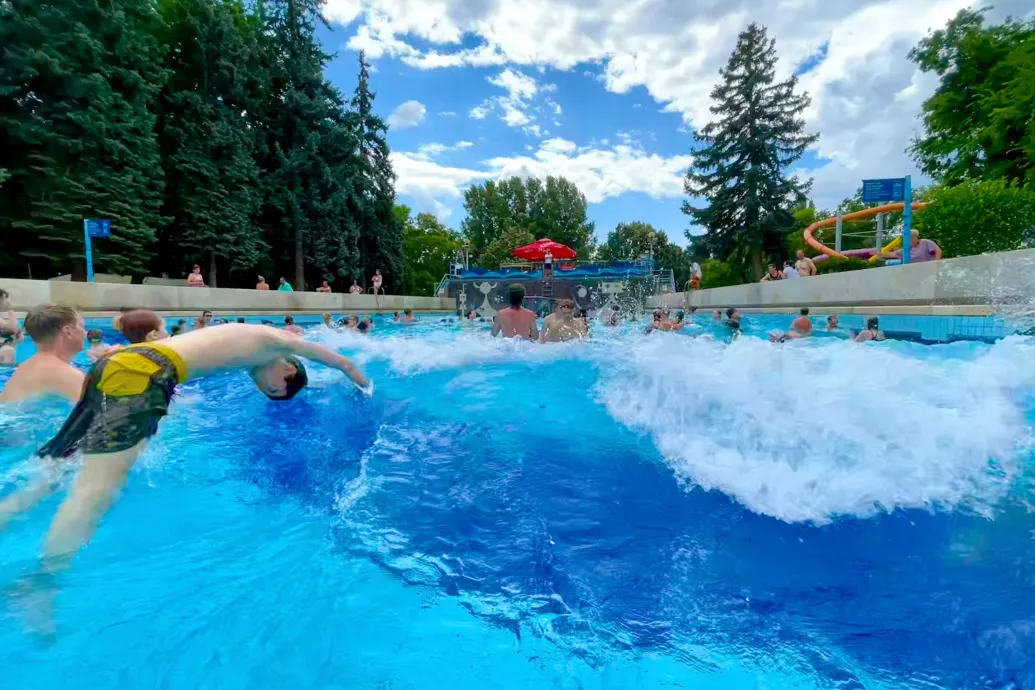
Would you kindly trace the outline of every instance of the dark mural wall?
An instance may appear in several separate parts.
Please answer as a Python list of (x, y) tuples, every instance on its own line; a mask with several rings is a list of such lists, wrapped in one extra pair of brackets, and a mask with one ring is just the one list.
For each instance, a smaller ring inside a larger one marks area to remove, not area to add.
[(549, 281), (540, 280), (458, 279), (449, 282), (448, 295), (457, 300), (458, 310), (476, 309), (479, 316), (490, 318), (498, 311), (508, 306), (508, 294), (509, 286), (516, 283), (522, 285), (526, 292), (525, 306), (542, 315), (552, 312), (554, 300), (569, 299), (575, 302), (577, 311), (583, 309), (592, 317), (599, 312), (643, 313), (646, 298), (657, 291), (657, 280), (652, 276), (617, 279), (597, 279), (589, 278), (570, 280), (556, 278)]

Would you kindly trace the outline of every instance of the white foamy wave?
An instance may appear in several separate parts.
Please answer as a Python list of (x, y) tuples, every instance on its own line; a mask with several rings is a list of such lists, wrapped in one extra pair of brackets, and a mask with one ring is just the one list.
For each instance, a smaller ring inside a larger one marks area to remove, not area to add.
[(790, 521), (824, 522), (838, 515), (868, 516), (897, 508), (963, 508), (986, 512), (1001, 499), (1022, 471), (1031, 436), (1015, 391), (1035, 383), (1033, 340), (1010, 337), (975, 359), (918, 359), (904, 355), (898, 348), (829, 341), (778, 346), (746, 337), (728, 347), (707, 339), (655, 338), (628, 350), (624, 363), (602, 378), (597, 395), (617, 421), (649, 433), (674, 473), (690, 487), (722, 491), (755, 512)]
[(395, 372), (404, 375), (502, 362), (521, 361), (525, 362), (550, 361), (578, 354), (587, 344), (579, 342), (554, 343), (544, 346), (525, 340), (490, 336), (487, 330), (470, 332), (438, 331), (421, 333), (420, 337), (406, 336), (370, 337), (349, 332), (324, 331), (317, 336), (323, 344), (333, 348), (353, 351), (355, 360), (361, 365), (373, 361), (386, 361)]

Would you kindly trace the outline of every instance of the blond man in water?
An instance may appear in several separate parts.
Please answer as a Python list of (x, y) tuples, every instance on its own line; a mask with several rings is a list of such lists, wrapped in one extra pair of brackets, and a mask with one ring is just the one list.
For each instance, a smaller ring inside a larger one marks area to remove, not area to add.
[(568, 341), (572, 339), (585, 337), (587, 333), (585, 322), (574, 317), (575, 306), (573, 300), (563, 299), (557, 302), (556, 311), (545, 319), (540, 338), (540, 343)]
[(25, 319), (25, 331), (36, 343), (38, 352), (17, 367), (0, 394), (0, 402), (16, 402), (41, 395), (54, 394), (73, 400), (79, 399), (85, 377), (83, 373), (70, 364), (72, 360), (83, 349), (86, 336), (84, 321), (78, 308), (69, 306), (47, 305), (30, 310)]
[[(68, 496), (59, 509), (44, 540), (43, 571), (63, 569), (94, 532), (101, 517), (113, 503), (130, 470), (167, 413), (176, 386), (190, 379), (228, 368), (247, 368), (256, 387), (271, 400), (288, 401), (306, 387), (308, 378), (300, 357), (310, 359), (341, 371), (369, 396), (373, 386), (348, 358), (277, 328), (244, 324), (229, 324), (216, 328), (198, 330), (164, 340), (160, 318), (154, 315), (150, 332), (141, 341), (102, 358), (94, 366), (82, 389), (82, 397), (57, 435), (39, 451), (40, 457), (62, 459), (80, 450), (84, 453), (82, 466)], [(0, 501), (0, 525), (38, 502), (57, 487), (47, 479)]]

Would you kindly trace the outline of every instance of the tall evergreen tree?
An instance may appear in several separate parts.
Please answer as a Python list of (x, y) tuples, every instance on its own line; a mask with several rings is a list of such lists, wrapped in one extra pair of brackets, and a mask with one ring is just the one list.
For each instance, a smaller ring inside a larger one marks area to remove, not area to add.
[(112, 239), (96, 242), (93, 258), (99, 269), (139, 275), (144, 273), (151, 253), (156, 228), (160, 226), (163, 178), (155, 133), (154, 101), (165, 80), (164, 52), (155, 35), (162, 21), (150, 0), (111, 0), (101, 3), (83, 3), (72, 0), (6, 0), (0, 7), (0, 43), (3, 53), (0, 70), (0, 165), (11, 173), (0, 202), (0, 236), (6, 237), (0, 261), (19, 273), (28, 262), (38, 276), (70, 271), (83, 256), (82, 221), (88, 217), (106, 217), (112, 220)]
[(369, 87), (369, 64), (361, 51), (357, 84), (351, 103), (354, 115), (363, 166), (363, 196), (366, 208), (361, 221), (359, 243), (363, 278), (369, 278), (377, 268), (381, 270), (386, 290), (396, 291), (402, 287), (403, 274), (403, 228), (393, 214), (395, 198), (395, 174), (389, 158), (386, 122), (372, 111), (376, 94)]
[(268, 29), (269, 51), (277, 60), (270, 66), (271, 78), (264, 110), (266, 138), (262, 156), (265, 196), (262, 218), (274, 265), (291, 264), (296, 289), (304, 289), (308, 267), (312, 280), (354, 274), (357, 250), (355, 214), (363, 205), (355, 198), (358, 145), (340, 93), (323, 78), (323, 70), (330, 56), (323, 52), (315, 35), (316, 24), (325, 21), (321, 14), (323, 0), (268, 0), (262, 6)]
[(169, 67), (173, 73), (162, 96), (161, 138), (167, 177), (165, 215), (171, 220), (161, 234), (163, 268), (172, 274), (184, 271), (193, 261), (207, 262), (207, 285), (219, 285), (218, 259), (233, 270), (256, 267), (266, 246), (253, 222), (260, 206), (259, 169), (254, 159), (257, 138), (253, 123), (251, 89), (258, 77), (258, 26), (247, 16), (239, 0), (162, 0), (161, 9), (167, 25), (162, 37), (169, 49)]
[(786, 175), (785, 169), (799, 159), (819, 135), (806, 134), (801, 114), (810, 102), (808, 94), (795, 94), (796, 76), (778, 83), (775, 76), (777, 56), (773, 39), (768, 38), (765, 28), (753, 23), (739, 34), (737, 44), (726, 66), (720, 70), (721, 81), (710, 94), (714, 102), (710, 109), (717, 118), (693, 134), (704, 146), (692, 152), (693, 159), (683, 186), (690, 197), (703, 197), (709, 205), (698, 209), (688, 200), (683, 203), (683, 212), (708, 231), (706, 240), (711, 253), (724, 261), (734, 255), (747, 256), (757, 279), (763, 274), (763, 254), (783, 247), (783, 236), (792, 223), (791, 206), (806, 195), (812, 184)]

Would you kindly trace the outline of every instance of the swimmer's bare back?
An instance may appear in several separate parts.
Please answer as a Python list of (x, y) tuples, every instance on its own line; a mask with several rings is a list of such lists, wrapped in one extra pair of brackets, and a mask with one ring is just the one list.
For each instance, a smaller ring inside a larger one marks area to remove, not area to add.
[(498, 312), (496, 316), (497, 323), (494, 327), (494, 334), (500, 332), (506, 337), (516, 337), (536, 339), (540, 336), (536, 324), (537, 318), (534, 312), (523, 307), (516, 308), (508, 307)]
[(85, 378), (85, 374), (67, 362), (53, 355), (46, 353), (37, 353), (16, 368), (14, 373), (0, 392), (0, 402), (18, 402), (25, 399), (44, 395), (58, 395), (73, 401), (79, 400)]

